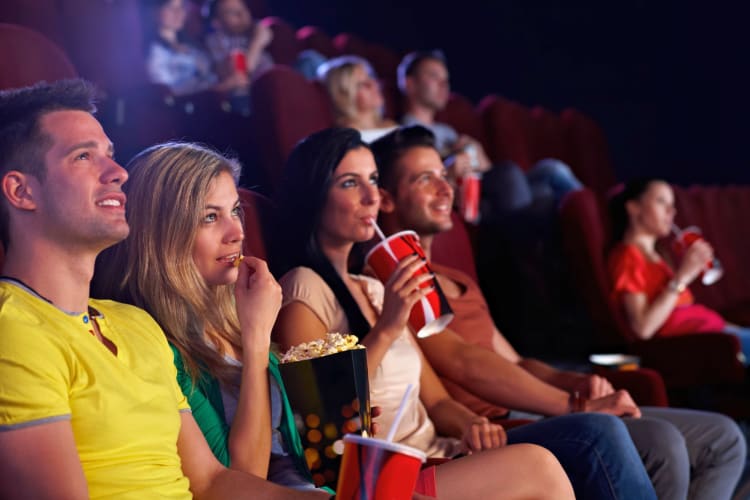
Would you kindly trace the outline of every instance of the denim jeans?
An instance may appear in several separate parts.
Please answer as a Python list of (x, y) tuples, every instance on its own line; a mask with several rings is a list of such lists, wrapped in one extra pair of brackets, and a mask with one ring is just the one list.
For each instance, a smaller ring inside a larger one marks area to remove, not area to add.
[(610, 415), (589, 413), (559, 416), (508, 430), (508, 444), (531, 443), (545, 447), (553, 453), (566, 472), (574, 488), (576, 498), (598, 500), (617, 499), (624, 500), (657, 499), (651, 482), (638, 453), (622, 420)]
[(743, 364), (746, 366), (750, 366), (750, 328), (729, 324), (724, 327), (724, 332), (734, 335), (739, 339), (741, 346), (741, 350), (744, 357)]

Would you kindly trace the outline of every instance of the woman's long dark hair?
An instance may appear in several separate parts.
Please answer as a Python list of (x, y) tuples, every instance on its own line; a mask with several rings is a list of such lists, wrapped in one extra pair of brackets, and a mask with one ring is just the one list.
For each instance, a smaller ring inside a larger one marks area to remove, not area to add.
[(654, 182), (666, 182), (657, 178), (638, 178), (629, 181), (613, 194), (609, 197), (608, 206), (612, 230), (611, 247), (621, 243), (630, 224), (629, 215), (626, 208), (627, 202), (640, 199)]
[(321, 249), (316, 237), (322, 212), (332, 183), (333, 172), (349, 151), (368, 146), (363, 142), (358, 131), (350, 128), (329, 128), (311, 135), (296, 145), (287, 162), (280, 189), (276, 197), (277, 217), (273, 226), (269, 259), (272, 271), (278, 278), (293, 267), (306, 266), (318, 273), (331, 288), (345, 312), (351, 332), (361, 338), (369, 331), (370, 327), (356, 302), (341, 278)]

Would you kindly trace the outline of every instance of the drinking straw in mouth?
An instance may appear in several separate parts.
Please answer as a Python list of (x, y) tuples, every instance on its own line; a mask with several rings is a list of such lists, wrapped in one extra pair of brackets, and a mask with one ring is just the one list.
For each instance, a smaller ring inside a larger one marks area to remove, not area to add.
[(382, 231), (377, 224), (374, 218), (370, 220), (370, 222), (376, 233), (381, 240), (384, 241), (386, 240), (386, 237)]
[(675, 237), (679, 239), (681, 237), (682, 231), (675, 223), (672, 223), (671, 227), (671, 231), (675, 236)]
[(413, 389), (413, 384), (408, 384), (405, 391), (394, 419), (388, 434), (386, 438), (386, 441), (392, 442), (395, 436), (396, 431), (403, 416), (408, 399), (410, 394)]

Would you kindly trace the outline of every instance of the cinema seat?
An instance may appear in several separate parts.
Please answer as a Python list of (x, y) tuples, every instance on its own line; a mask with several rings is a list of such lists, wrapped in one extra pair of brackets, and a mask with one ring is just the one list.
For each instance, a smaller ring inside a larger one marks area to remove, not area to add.
[(663, 377), (667, 389), (689, 389), (715, 385), (742, 384), (746, 371), (737, 357), (740, 350), (739, 342), (734, 336), (722, 333), (699, 333), (673, 337), (638, 340), (629, 325), (620, 306), (611, 300), (609, 277), (606, 268), (606, 254), (609, 230), (602, 202), (590, 188), (569, 193), (561, 205), (560, 218), (566, 256), (577, 289), (588, 311), (596, 332), (595, 347), (601, 350), (624, 350), (640, 356), (642, 366), (657, 370)]
[(314, 82), (309, 82), (301, 75), (289, 67), (276, 65), (254, 81), (251, 91), (252, 113), (250, 119), (250, 128), (256, 141), (261, 166), (266, 172), (266, 178), (269, 183), (269, 194), (273, 192), (280, 182), (282, 170), (289, 154), (297, 142), (312, 133), (333, 125), (333, 118), (329, 103), (322, 88)]
[(41, 80), (54, 81), (67, 78), (75, 78), (77, 74), (76, 70), (64, 51), (49, 39), (34, 30), (18, 25), (0, 23), (0, 89), (20, 87), (33, 84)]

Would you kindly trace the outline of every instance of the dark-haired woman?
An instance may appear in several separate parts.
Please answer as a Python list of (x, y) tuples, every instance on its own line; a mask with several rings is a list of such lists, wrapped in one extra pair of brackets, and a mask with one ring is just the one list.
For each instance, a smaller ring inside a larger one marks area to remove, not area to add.
[(736, 335), (740, 340), (746, 363), (750, 356), (750, 329), (727, 323), (716, 311), (696, 303), (688, 287), (699, 277), (713, 257), (713, 249), (703, 238), (691, 244), (673, 269), (658, 249), (657, 242), (670, 234), (675, 216), (674, 193), (668, 182), (656, 179), (639, 179), (629, 183), (609, 200), (614, 245), (609, 254), (608, 267), (612, 283), (613, 300), (622, 307), (633, 333), (641, 339), (698, 332), (727, 332)]

